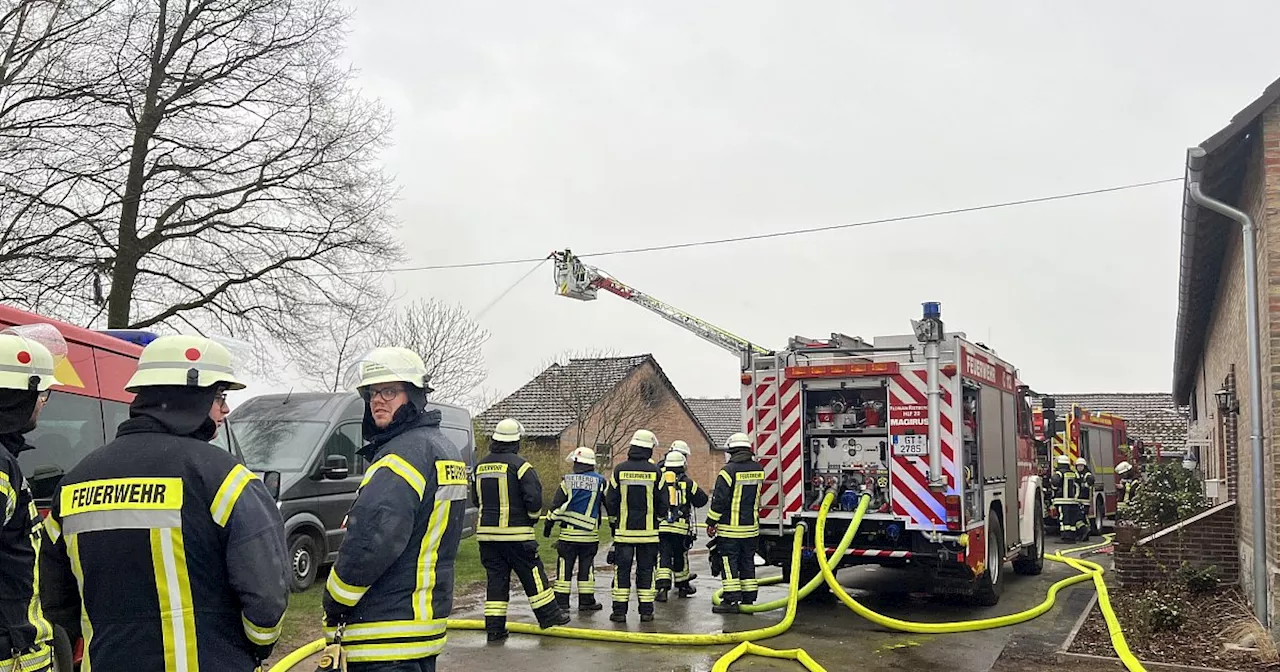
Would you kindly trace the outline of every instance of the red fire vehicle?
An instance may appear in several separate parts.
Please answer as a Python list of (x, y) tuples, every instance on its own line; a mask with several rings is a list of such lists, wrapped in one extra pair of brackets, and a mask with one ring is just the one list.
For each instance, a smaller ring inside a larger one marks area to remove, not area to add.
[[(1059, 416), (1056, 411), (1056, 401), (1051, 397), (1043, 397), (1039, 408), (1035, 409), (1035, 439), (1039, 447), (1038, 461), (1044, 473), (1053, 468), (1053, 460), (1064, 454), (1073, 464), (1077, 458), (1085, 457), (1095, 478), (1095, 489), (1088, 514), (1091, 534), (1102, 534), (1107, 518), (1114, 519), (1118, 502), (1115, 466), (1124, 460), (1136, 465), (1140, 459), (1141, 450), (1135, 450), (1136, 441), (1129, 435), (1125, 419), (1118, 415), (1102, 412), (1094, 412), (1074, 403)], [(1056, 529), (1057, 512), (1050, 506), (1046, 522), (1051, 529)], [(1053, 432), (1047, 432), (1045, 417), (1047, 413), (1052, 418)]]

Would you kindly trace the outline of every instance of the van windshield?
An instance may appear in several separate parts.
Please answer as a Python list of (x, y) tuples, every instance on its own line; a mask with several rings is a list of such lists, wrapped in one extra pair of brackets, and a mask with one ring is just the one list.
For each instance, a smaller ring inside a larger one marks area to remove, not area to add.
[(328, 423), (316, 421), (306, 421), (254, 419), (237, 419), (233, 423), (229, 420), (236, 444), (241, 450), (246, 466), (253, 471), (300, 471), (305, 469), (312, 454), (325, 432)]

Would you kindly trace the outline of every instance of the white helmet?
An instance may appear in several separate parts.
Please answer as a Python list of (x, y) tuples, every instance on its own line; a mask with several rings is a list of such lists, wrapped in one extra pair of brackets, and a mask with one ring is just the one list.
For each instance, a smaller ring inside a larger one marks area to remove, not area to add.
[(673, 449), (665, 455), (663, 466), (669, 469), (674, 468), (682, 468), (686, 466), (687, 460), (685, 454)]
[(596, 455), (593, 449), (585, 447), (577, 447), (566, 457), (566, 461), (581, 464), (596, 465)]
[(725, 446), (725, 450), (746, 449), (752, 449), (752, 444), (751, 439), (747, 434), (739, 432), (732, 435), (727, 439)]
[(247, 387), (236, 378), (231, 353), (226, 346), (208, 337), (187, 335), (165, 335), (157, 338), (144, 348), (139, 358), (136, 372), (124, 387), (126, 391), (135, 393), (144, 387), (165, 386), (188, 386), (204, 388), (222, 386), (229, 390), (240, 390)]
[(59, 382), (55, 373), (56, 360), (66, 358), (67, 346), (55, 326), (48, 324), (34, 324), (10, 328), (0, 334), (0, 389), (7, 389), (37, 392), (43, 392)]
[(350, 366), (346, 376), (347, 388), (355, 390), (382, 383), (395, 382), (408, 383), (429, 393), (433, 391), (427, 383), (429, 377), (422, 359), (418, 354), (409, 349), (397, 347), (379, 347), (369, 351)]
[(1067, 455), (1063, 454), (1064, 455), (1058, 455), (1055, 459), (1055, 463), (1059, 465), (1071, 465), (1071, 460)]
[(521, 423), (515, 419), (511, 418), (506, 418), (497, 424), (492, 434), (492, 440), (502, 442), (518, 442), (522, 439), (523, 431), (523, 427)]
[(670, 451), (677, 452), (687, 457), (691, 454), (690, 448), (686, 442), (682, 440), (674, 440), (670, 447)]
[(640, 429), (634, 433), (630, 443), (631, 446), (652, 449), (656, 448), (659, 443), (657, 437), (652, 431), (645, 429)]
[(1082, 457), (1075, 459), (1075, 466), (1083, 466), (1087, 467), (1088, 463), (1086, 459)]
[(1123, 461), (1116, 465), (1115, 470), (1116, 475), (1122, 475), (1129, 472), (1132, 468), (1132, 465), (1128, 461)]

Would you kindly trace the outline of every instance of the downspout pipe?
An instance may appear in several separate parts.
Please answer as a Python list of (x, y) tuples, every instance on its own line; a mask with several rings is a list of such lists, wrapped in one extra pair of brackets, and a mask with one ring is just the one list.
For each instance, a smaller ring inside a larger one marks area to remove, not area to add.
[(1265, 489), (1263, 416), (1259, 302), (1256, 262), (1256, 226), (1247, 213), (1209, 196), (1202, 191), (1201, 178), (1206, 159), (1206, 151), (1200, 147), (1192, 147), (1187, 150), (1187, 194), (1195, 204), (1233, 220), (1241, 226), (1245, 277), (1246, 322), (1249, 366), (1251, 457), (1254, 466), (1252, 490), (1253, 567), (1254, 571), (1253, 600), (1254, 615), (1264, 627), (1269, 627), (1269, 570), (1267, 560), (1267, 544), (1266, 508), (1268, 504)]

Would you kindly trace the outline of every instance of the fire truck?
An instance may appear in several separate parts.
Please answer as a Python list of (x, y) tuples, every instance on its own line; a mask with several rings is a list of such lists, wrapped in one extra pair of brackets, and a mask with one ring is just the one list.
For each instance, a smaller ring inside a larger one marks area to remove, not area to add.
[[(1034, 409), (1034, 436), (1037, 446), (1037, 465), (1044, 475), (1054, 468), (1053, 463), (1058, 456), (1065, 455), (1073, 464), (1078, 457), (1085, 457), (1095, 478), (1095, 489), (1088, 515), (1091, 534), (1102, 534), (1108, 516), (1114, 520), (1118, 501), (1115, 466), (1124, 460), (1136, 465), (1141, 451), (1134, 449), (1137, 442), (1129, 436), (1125, 419), (1115, 414), (1091, 411), (1074, 403), (1059, 416), (1056, 407), (1056, 400), (1050, 397), (1040, 399), (1040, 406)], [(1052, 531), (1057, 529), (1057, 511), (1051, 506), (1046, 515), (1046, 523)]]
[[(802, 581), (818, 573), (815, 544), (832, 549), (849, 526), (863, 493), (870, 497), (870, 505), (852, 545), (836, 568), (869, 563), (920, 571), (935, 593), (971, 595), (978, 604), (993, 605), (1000, 599), (1006, 561), (1020, 574), (1039, 574), (1043, 569), (1045, 543), (1043, 517), (1048, 496), (1036, 471), (1030, 388), (1020, 383), (1017, 370), (988, 347), (968, 340), (963, 333), (944, 333), (939, 303), (926, 303), (922, 320), (913, 321), (914, 334), (863, 339), (836, 333), (824, 341), (795, 336), (784, 350), (770, 351), (706, 323), (623, 284), (566, 251), (554, 253), (558, 295), (592, 301), (600, 288), (646, 307), (740, 356), (743, 426), (755, 443), (754, 453), (767, 472), (761, 498), (761, 556), (771, 564), (802, 573)], [(806, 552), (800, 568), (789, 567), (789, 550), (800, 521), (813, 522), (827, 491), (837, 493), (837, 504), (828, 516), (827, 539), (815, 539), (815, 525), (807, 525)]]

